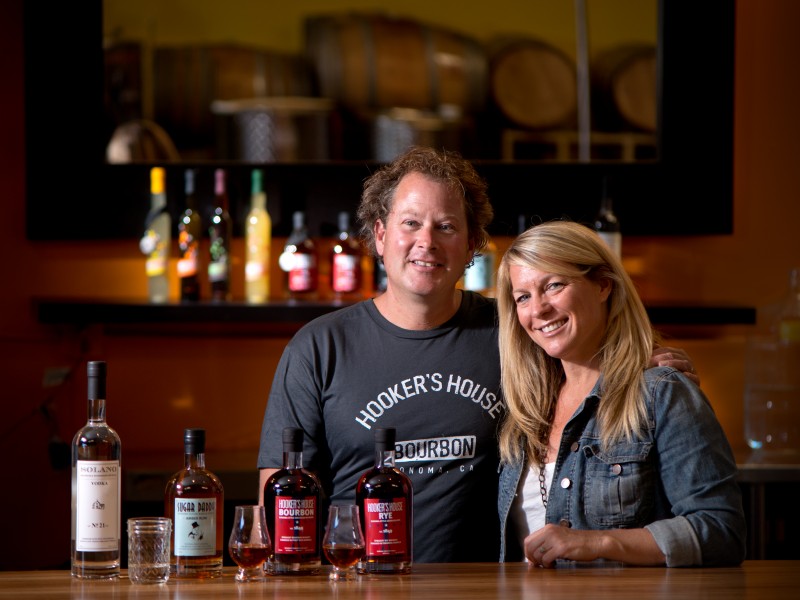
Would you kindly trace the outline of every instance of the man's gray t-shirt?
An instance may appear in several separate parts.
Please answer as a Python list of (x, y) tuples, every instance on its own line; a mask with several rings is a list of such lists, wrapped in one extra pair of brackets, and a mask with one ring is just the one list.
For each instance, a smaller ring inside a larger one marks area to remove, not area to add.
[(288, 344), (276, 370), (263, 423), (258, 468), (281, 468), (283, 427), (301, 427), (305, 432), (304, 465), (318, 474), (331, 503), (354, 502), (357, 479), (374, 464), (374, 427), (393, 427), (397, 429), (396, 466), (410, 477), (414, 491), (414, 561), (419, 562), (463, 562), (496, 561), (499, 550), (499, 522), (497, 511), (498, 454), (496, 436), (506, 409), (499, 392), (500, 378), (495, 302), (472, 292), (463, 292), (461, 307), (452, 320), (432, 330), (411, 331), (398, 328), (381, 316), (371, 299), (326, 315), (305, 325)]

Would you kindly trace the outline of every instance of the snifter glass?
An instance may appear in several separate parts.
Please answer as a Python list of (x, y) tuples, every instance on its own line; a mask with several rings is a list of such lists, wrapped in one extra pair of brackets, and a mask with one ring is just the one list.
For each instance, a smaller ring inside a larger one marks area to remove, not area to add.
[(356, 578), (355, 564), (364, 557), (365, 542), (360, 522), (359, 509), (357, 505), (330, 505), (328, 520), (322, 546), (324, 554), (333, 566), (329, 576), (330, 581), (344, 581)]
[(259, 505), (244, 505), (235, 507), (234, 525), (229, 540), (228, 549), (231, 557), (239, 567), (234, 580), (241, 582), (259, 581), (265, 578), (264, 564), (271, 552), (272, 548), (271, 540), (268, 532), (266, 516), (264, 507)]

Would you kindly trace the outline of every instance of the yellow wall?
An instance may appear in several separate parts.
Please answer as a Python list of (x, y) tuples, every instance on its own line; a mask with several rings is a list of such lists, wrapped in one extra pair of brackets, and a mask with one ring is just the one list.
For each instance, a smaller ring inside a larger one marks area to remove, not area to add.
[[(272, 50), (296, 53), (303, 50), (303, 21), (308, 15), (329, 14), (344, 11), (379, 11), (392, 15), (415, 18), (436, 26), (448, 28), (488, 42), (495, 36), (522, 34), (537, 37), (561, 48), (573, 56), (575, 52), (575, 11), (573, 2), (546, 0), (496, 0), (487, 5), (454, 0), (295, 0), (289, 3), (266, 0), (171, 0), (167, 2), (159, 0), (104, 0), (104, 32), (108, 40), (137, 40), (159, 45), (206, 42), (215, 43), (236, 41)], [(657, 4), (656, 0), (600, 0), (587, 3), (587, 20), (591, 46), (603, 49), (618, 40), (656, 43)]]
[[(46, 448), (52, 433), (38, 407), (49, 400), (59, 426), (54, 432), (68, 441), (85, 419), (85, 381), (83, 373), (61, 389), (43, 389), (42, 377), (46, 368), (96, 358), (109, 360), (109, 419), (122, 436), (126, 461), (138, 453), (155, 451), (154, 459), (178, 467), (182, 460), (181, 429), (188, 425), (208, 428), (210, 465), (225, 451), (241, 451), (244, 468), (254, 467), (259, 429), (274, 364), (285, 340), (260, 337), (105, 335), (93, 328), (83, 331), (38, 325), (30, 303), (35, 296), (144, 296), (145, 286), (136, 242), (32, 242), (25, 239), (24, 116), (21, 22), (22, 0), (12, 0), (0, 7), (0, 62), (4, 91), (0, 96), (0, 181), (2, 185), (3, 282), (0, 297), (0, 452), (10, 464), (10, 484), (0, 496), (0, 514), (7, 515), (3, 548), (0, 552), (0, 567), (32, 568), (63, 565), (69, 538), (69, 471), (55, 471), (50, 466)], [(800, 80), (793, 76), (791, 57), (800, 56), (800, 39), (794, 27), (800, 20), (800, 3), (793, 0), (739, 0), (737, 7), (737, 55), (735, 95), (734, 234), (680, 238), (626, 238), (624, 253), (644, 266), (639, 282), (647, 299), (765, 305), (782, 296), (789, 267), (800, 264), (800, 245), (796, 231), (800, 218)], [(745, 327), (724, 327), (700, 332), (704, 336), (674, 341), (689, 351), (703, 376), (703, 384), (734, 447), (743, 453), (742, 408)], [(669, 206), (653, 207), (657, 219), (692, 219), (691, 214), (675, 214)], [(64, 199), (80, 210), (80, 189), (65, 182)], [(32, 523), (46, 523), (45, 531), (30, 528)], [(447, 3), (454, 13), (462, 3)], [(702, 132), (697, 132), (697, 144), (703, 144)]]

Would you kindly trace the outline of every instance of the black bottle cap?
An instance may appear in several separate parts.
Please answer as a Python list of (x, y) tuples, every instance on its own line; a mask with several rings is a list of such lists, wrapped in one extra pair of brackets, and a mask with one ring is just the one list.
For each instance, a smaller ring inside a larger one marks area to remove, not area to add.
[(201, 454), (205, 452), (205, 448), (206, 434), (205, 429), (199, 428), (189, 428), (184, 430), (184, 443), (185, 453), (190, 454)]
[(283, 441), (284, 451), (289, 452), (302, 452), (303, 446), (303, 430), (299, 428), (294, 428), (288, 427), (283, 429), (282, 437)]
[(94, 400), (106, 398), (106, 380), (107, 366), (105, 361), (89, 361), (87, 364), (88, 390), (88, 399)]
[(376, 446), (385, 449), (393, 449), (395, 444), (396, 436), (396, 428), (376, 428), (374, 434)]

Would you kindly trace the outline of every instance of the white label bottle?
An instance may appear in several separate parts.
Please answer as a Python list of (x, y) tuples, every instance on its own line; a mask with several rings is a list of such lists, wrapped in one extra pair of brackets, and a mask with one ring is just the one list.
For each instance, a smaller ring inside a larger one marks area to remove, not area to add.
[(272, 222), (266, 206), (266, 195), (263, 190), (263, 177), (261, 169), (254, 169), (251, 176), (251, 207), (247, 216), (246, 225), (245, 297), (248, 303), (262, 303), (268, 301), (270, 294), (270, 259)]
[(171, 218), (167, 208), (167, 204), (165, 188), (165, 170), (159, 166), (151, 169), (150, 177), (151, 181), (151, 207), (146, 218), (144, 234), (140, 241), (140, 249), (146, 256), (146, 272), (148, 283), (148, 297), (151, 302), (162, 303), (167, 301), (169, 295), (168, 264), (171, 247)]
[(118, 434), (106, 424), (106, 362), (92, 361), (87, 364), (88, 388), (88, 423), (76, 433), (72, 443), (72, 499), (71, 572), (74, 577), (93, 579), (104, 579), (116, 577), (120, 574), (121, 469), (121, 443)]

